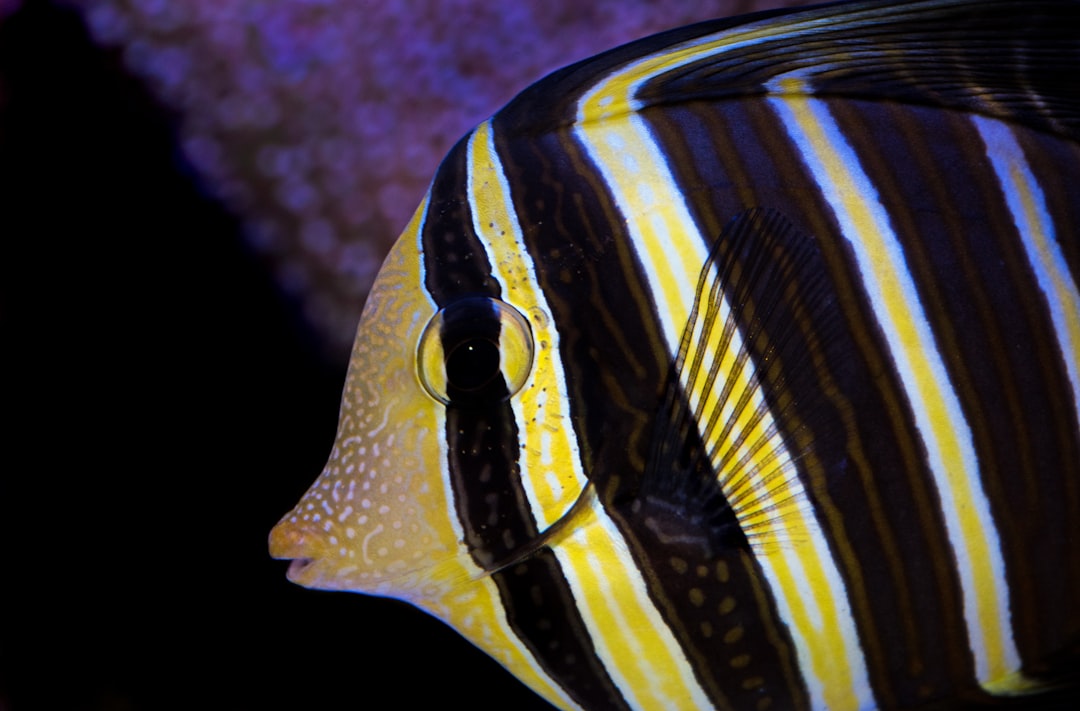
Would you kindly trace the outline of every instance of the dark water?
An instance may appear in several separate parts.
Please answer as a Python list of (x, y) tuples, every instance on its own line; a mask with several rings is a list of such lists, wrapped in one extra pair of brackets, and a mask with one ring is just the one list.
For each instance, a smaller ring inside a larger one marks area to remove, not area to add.
[(325, 363), (316, 339), (242, 243), (240, 224), (201, 189), (177, 153), (175, 121), (123, 72), (117, 55), (92, 46), (77, 16), (32, 3), (0, 26), (0, 529), (4, 557), (0, 622), (0, 709), (160, 709), (183, 708), (340, 709), (394, 706), (425, 708), (457, 699), (470, 708), (529, 708), (536, 697), (447, 628), (396, 602), (302, 590), (284, 580), (285, 563), (268, 559), (265, 535), (317, 475), (332, 442), (343, 370)]

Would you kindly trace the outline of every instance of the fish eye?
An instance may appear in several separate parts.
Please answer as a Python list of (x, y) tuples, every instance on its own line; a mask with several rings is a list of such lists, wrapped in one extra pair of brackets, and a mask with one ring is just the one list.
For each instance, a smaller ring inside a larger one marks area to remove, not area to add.
[(518, 310), (501, 300), (484, 296), (468, 296), (451, 302), (437, 312), (426, 326), (419, 342), (417, 365), (420, 382), (431, 396), (442, 403), (469, 406), (504, 400), (516, 394), (524, 385), (532, 368), (534, 348), (530, 324)]

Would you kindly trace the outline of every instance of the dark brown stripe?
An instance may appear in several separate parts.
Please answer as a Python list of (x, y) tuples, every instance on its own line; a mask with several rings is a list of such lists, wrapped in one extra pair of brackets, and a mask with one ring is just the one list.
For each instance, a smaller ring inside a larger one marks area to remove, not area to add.
[[(828, 207), (783, 136), (780, 125), (761, 102), (745, 101), (712, 105), (700, 104), (669, 111), (651, 123), (669, 155), (693, 154), (694, 162), (672, 161), (680, 185), (694, 186), (686, 192), (701, 224), (714, 224), (736, 200), (779, 209), (818, 238), (847, 325), (840, 337), (824, 346), (825, 358), (816, 361), (814, 381), (803, 381), (807, 391), (795, 398), (796, 403), (819, 403), (812, 409), (796, 407), (784, 430), (792, 434), (803, 422), (812, 432), (814, 457), (806, 457), (806, 484), (824, 516), (824, 528), (846, 581), (876, 695), (883, 706), (917, 703), (928, 696), (941, 694), (959, 680), (971, 680), (973, 672), (967, 648), (958, 583), (924, 454), (903, 394), (859, 281), (853, 258)], [(712, 147), (678, 145), (688, 137), (710, 135)], [(911, 576), (908, 566), (930, 570)], [(815, 391), (830, 393), (827, 405)]]
[[(445, 438), (454, 503), (472, 558), (485, 570), (502, 563), (540, 536), (523, 489), (519, 462), (520, 438), (511, 404), (502, 398), (457, 404), (453, 396), (446, 410)], [(516, 565), (492, 573), (511, 629), (533, 653), (541, 667), (581, 706), (622, 709), (627, 707), (599, 659), (555, 557), (548, 549), (541, 549)], [(447, 157), (434, 179), (422, 235), (426, 287), (440, 307), (464, 296), (482, 294), (498, 298), (501, 288), (492, 273), (484, 246), (473, 230), (466, 192), (468, 181), (466, 136)]]
[(425, 287), (440, 308), (452, 300), (471, 293), (500, 297), (500, 286), (492, 276), (486, 252), (474, 230), (466, 193), (467, 185), (467, 148), (470, 134), (459, 141), (446, 157), (436, 173), (429, 194), (429, 200), (421, 236), (423, 265), (425, 273)]
[[(1043, 590), (1057, 587), (1034, 583), (1049, 580), (1047, 563), (1062, 570), (1069, 563), (1049, 546), (1033, 544), (1032, 531), (1064, 528), (1060, 501), (1061, 479), (1077, 462), (1053, 435), (1047, 418), (1069, 385), (1060, 366), (1056, 371), (1034, 369), (1036, 344), (1054, 344), (1053, 326), (1045, 316), (1031, 318), (1039, 310), (1037, 285), (1024, 270), (1027, 261), (978, 136), (968, 118), (943, 112), (849, 104), (833, 106), (835, 116), (863, 161), (904, 244), (909, 267), (973, 439), (981, 477), (1003, 546), (1015, 638), (1023, 659), (1030, 660), (1046, 654), (1035, 641), (1040, 634), (1039, 615), (1056, 609), (1055, 619), (1066, 613), (1059, 599), (1055, 607)], [(882, 136), (904, 136), (906, 141), (873, 141), (871, 127)], [(1054, 492), (1055, 502), (1043, 500), (1043, 492)], [(1011, 276), (1004, 265), (1014, 265)]]
[[(699, 551), (666, 542), (645, 526), (633, 509), (646, 469), (657, 413), (671, 362), (641, 268), (622, 220), (595, 169), (572, 138), (562, 131), (527, 141), (506, 140), (497, 132), (497, 141), (528, 247), (558, 329), (571, 406), (587, 474), (596, 485), (602, 502), (627, 541), (648, 585), (649, 595), (675, 632), (707, 693), (720, 708), (743, 708), (765, 693), (780, 707), (804, 707), (807, 695), (794, 668), (791, 643), (769, 601), (750, 593), (766, 586), (755, 563), (749, 573), (740, 550), (722, 550), (707, 560)], [(722, 580), (714, 573), (719, 564), (725, 572)]]
[[(518, 434), (513, 413), (508, 402), (497, 400), (463, 407), (451, 403), (446, 412), (446, 436), (449, 467), (458, 514), (465, 532), (465, 539), (477, 563), (486, 569), (495, 561), (504, 559), (509, 551), (536, 537), (537, 532), (521, 486), (518, 459)], [(467, 184), (467, 137), (459, 142), (444, 161), (434, 179), (422, 234), (425, 286), (440, 308), (466, 295), (483, 294), (498, 298), (501, 289), (492, 274), (484, 246), (473, 230), (466, 192)], [(497, 318), (492, 319), (497, 334)]]
[[(670, 357), (660, 333), (656, 315), (625, 228), (596, 171), (566, 133), (558, 132), (528, 140), (507, 140), (496, 117), (496, 141), (504, 166), (525, 241), (560, 336), (561, 357), (566, 371), (568, 396), (586, 470), (603, 501), (609, 501), (613, 487), (632, 486), (645, 466), (651, 420), (647, 412), (659, 399)], [(611, 465), (623, 460), (630, 466), (611, 467), (605, 457), (616, 456)]]
[(550, 676), (583, 708), (625, 710), (629, 708), (598, 656), (555, 555), (546, 547), (512, 567), (495, 572), (492, 576), (498, 587), (508, 622), (517, 635), (530, 649)]

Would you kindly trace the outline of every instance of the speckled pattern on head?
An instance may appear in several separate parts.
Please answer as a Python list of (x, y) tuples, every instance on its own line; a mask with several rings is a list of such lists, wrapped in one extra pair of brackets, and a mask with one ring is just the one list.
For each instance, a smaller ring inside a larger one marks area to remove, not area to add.
[[(300, 584), (336, 589), (392, 590), (408, 598), (409, 583), (404, 581), (412, 570), (431, 568), (456, 557), (458, 545), (452, 536), (445, 540), (448, 530), (431, 525), (444, 518), (448, 504), (443, 491), (424, 477), (424, 463), (439, 455), (441, 435), (431, 409), (410, 406), (427, 401), (415, 377), (416, 342), (435, 309), (431, 304), (415, 299), (422, 296), (415, 244), (403, 239), (387, 258), (378, 287), (369, 300), (360, 323), (368, 336), (355, 344), (343, 396), (337, 440), (322, 475), (299, 502), (289, 520), (296, 525), (274, 544), (286, 550), (312, 551), (313, 541), (319, 544), (315, 562), (299, 561), (290, 568), (290, 578)], [(425, 572), (425, 589), (417, 593), (427, 599), (438, 597), (429, 572)], [(328, 570), (317, 563), (320, 557), (340, 560)], [(405, 233), (415, 234), (423, 205)]]

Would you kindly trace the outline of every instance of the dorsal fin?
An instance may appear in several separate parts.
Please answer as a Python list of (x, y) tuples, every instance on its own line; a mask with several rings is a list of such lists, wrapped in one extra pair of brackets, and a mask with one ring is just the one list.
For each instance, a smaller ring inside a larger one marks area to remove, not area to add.
[(692, 101), (716, 101), (754, 96), (795, 94), (904, 103), (975, 112), (1080, 141), (1080, 5), (1076, 0), (872, 0), (761, 13), (700, 23), (644, 38), (562, 69), (521, 92), (496, 118), (503, 128), (524, 133), (546, 132), (581, 120), (579, 100), (603, 81), (634, 88), (632, 95), (607, 103), (601, 118)]
[[(810, 518), (801, 514), (807, 495), (798, 475), (798, 461), (812, 449), (815, 442), (780, 431), (780, 415), (796, 404), (788, 388), (790, 378), (810, 372), (812, 354), (794, 334), (811, 324), (816, 338), (828, 342), (841, 320), (814, 240), (796, 229), (786, 217), (774, 210), (752, 209), (738, 215), (728, 224), (712, 249), (698, 281), (695, 302), (672, 365), (656, 417), (648, 463), (634, 507), (643, 522), (662, 537), (698, 543), (707, 549), (748, 545), (758, 549), (804, 539)], [(804, 412), (815, 403), (797, 403)]]
[(739, 26), (721, 33), (722, 39), (710, 43), (699, 37), (699, 56), (643, 84), (636, 96), (641, 106), (712, 100), (763, 93), (778, 95), (797, 93), (817, 96), (883, 100), (965, 110), (1015, 122), (1073, 138), (1080, 137), (1080, 7), (1076, 0), (917, 0), (913, 2), (861, 2), (810, 9), (779, 18)]

